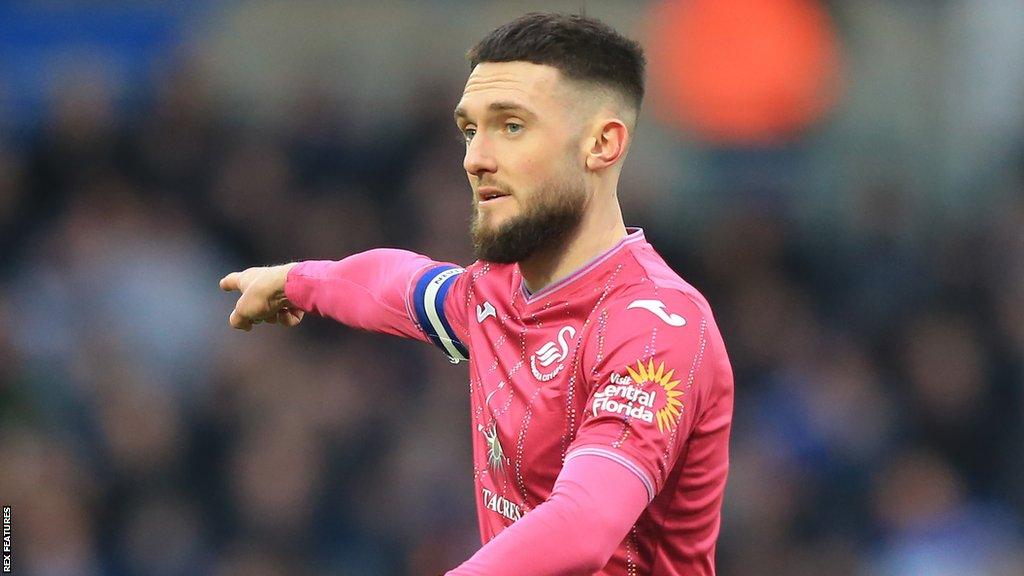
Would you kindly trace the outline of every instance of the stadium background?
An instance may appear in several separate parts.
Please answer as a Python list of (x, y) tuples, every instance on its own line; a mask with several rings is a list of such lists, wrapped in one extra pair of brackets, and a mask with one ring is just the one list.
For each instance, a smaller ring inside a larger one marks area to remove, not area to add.
[[(312, 575), (431, 574), (455, 565), (476, 549), (465, 372), (425, 345), (358, 333), (312, 317), (294, 332), (265, 326), (248, 334), (229, 330), (226, 319), (235, 298), (216, 289), (223, 272), (263, 263), (342, 256), (377, 245), (399, 246), (467, 264), (469, 199), (451, 112), (468, 72), (462, 54), (481, 35), (531, 7), (577, 10), (577, 2), (68, 2), (0, 2), (0, 502), (13, 507), (16, 575)], [(651, 46), (652, 95), (619, 190), (628, 223), (644, 226), (653, 244), (711, 300), (730, 349), (737, 386), (731, 469), (718, 556), (722, 575), (1007, 575), (1024, 573), (1024, 394), (1024, 6), (1017, 0), (900, 1), (693, 0), (684, 4), (589, 2), (586, 10)]]

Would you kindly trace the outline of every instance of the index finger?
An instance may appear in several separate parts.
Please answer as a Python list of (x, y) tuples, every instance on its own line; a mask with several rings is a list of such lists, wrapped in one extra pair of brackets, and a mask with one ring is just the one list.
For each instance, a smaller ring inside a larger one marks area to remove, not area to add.
[(233, 291), (240, 290), (239, 282), (240, 272), (232, 272), (223, 277), (219, 282), (220, 289), (227, 291)]

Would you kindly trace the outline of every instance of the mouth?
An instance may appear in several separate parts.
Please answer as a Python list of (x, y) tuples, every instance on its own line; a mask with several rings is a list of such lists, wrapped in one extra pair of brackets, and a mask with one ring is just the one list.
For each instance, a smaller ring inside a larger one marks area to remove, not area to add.
[(495, 187), (482, 187), (477, 190), (477, 198), (479, 203), (482, 204), (491, 202), (511, 195)]

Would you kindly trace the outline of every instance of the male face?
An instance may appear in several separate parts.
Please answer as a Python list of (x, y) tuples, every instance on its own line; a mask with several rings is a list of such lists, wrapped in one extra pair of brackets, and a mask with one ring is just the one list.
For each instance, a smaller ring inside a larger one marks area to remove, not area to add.
[(473, 193), (474, 209), (471, 232), (478, 259), (503, 263), (520, 262), (539, 252), (560, 247), (578, 227), (583, 215), (587, 198), (583, 176), (585, 167), (579, 146), (582, 124), (573, 105), (576, 95), (571, 84), (554, 67), (523, 62), (492, 63), (484, 61), (473, 69), (455, 113), (458, 126), (466, 138), (465, 168)]

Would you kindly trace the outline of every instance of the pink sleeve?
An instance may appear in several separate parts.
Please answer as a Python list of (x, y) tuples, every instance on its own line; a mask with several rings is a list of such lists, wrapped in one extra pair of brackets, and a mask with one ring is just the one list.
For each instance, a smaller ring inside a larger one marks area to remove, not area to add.
[(468, 350), (465, 345), (464, 320), (457, 296), (463, 288), (463, 268), (450, 264), (437, 262), (416, 253), (395, 249), (374, 249), (337, 261), (308, 261), (300, 263), (289, 270), (284, 293), (291, 303), (305, 311), (319, 314), (356, 328), (433, 342), (454, 361), (468, 360)]
[(451, 576), (496, 576), (589, 575), (601, 569), (608, 561), (648, 503), (647, 490), (634, 474), (616, 462), (597, 456), (581, 456), (566, 463), (559, 475), (549, 499), (537, 507), (485, 545), (467, 561), (447, 574)]
[(709, 313), (695, 301), (681, 292), (664, 290), (652, 297), (628, 298), (611, 303), (603, 313), (606, 317), (592, 338), (594, 344), (583, 354), (587, 375), (588, 397), (577, 435), (566, 455), (566, 462), (581, 455), (595, 455), (610, 459), (633, 471), (646, 486), (650, 501), (660, 492), (688, 441), (713, 384), (713, 363), (705, 361), (709, 339)]

